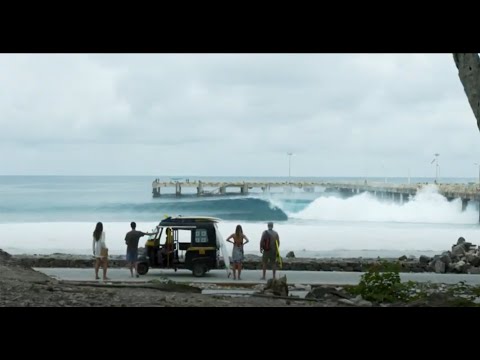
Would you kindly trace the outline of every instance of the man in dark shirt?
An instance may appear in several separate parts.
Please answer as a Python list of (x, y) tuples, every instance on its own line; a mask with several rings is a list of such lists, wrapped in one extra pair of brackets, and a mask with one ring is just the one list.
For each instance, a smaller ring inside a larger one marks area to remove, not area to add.
[(133, 267), (135, 267), (136, 276), (138, 279), (139, 275), (137, 269), (138, 247), (139, 239), (145, 235), (154, 235), (154, 233), (146, 233), (136, 230), (136, 223), (131, 221), (131, 228), (133, 229), (126, 234), (125, 241), (127, 245), (127, 249), (126, 260), (129, 265), (130, 270), (132, 278), (134, 276), (133, 271)]
[(263, 275), (261, 279), (264, 280), (266, 279), (266, 275), (267, 263), (271, 263), (273, 276), (273, 279), (275, 279), (276, 273), (276, 264), (279, 251), (280, 242), (279, 235), (273, 228), (273, 222), (268, 222), (268, 230), (263, 231), (260, 243), (260, 251), (262, 254), (262, 265)]

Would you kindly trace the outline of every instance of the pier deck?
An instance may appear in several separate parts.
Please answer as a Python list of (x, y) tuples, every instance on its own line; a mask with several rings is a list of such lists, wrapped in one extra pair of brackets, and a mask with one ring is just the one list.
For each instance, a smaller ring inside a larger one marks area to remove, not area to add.
[[(301, 189), (308, 192), (314, 192), (320, 188), (320, 191), (330, 191), (334, 190), (347, 193), (350, 192), (354, 194), (367, 191), (373, 193), (387, 193), (392, 194), (415, 195), (417, 191), (428, 184), (421, 183), (409, 184), (398, 184), (378, 182), (325, 182), (321, 181), (315, 182), (269, 182), (247, 181), (225, 182), (183, 181), (160, 181), (156, 179), (152, 184), (153, 193), (155, 197), (161, 195), (161, 188), (175, 188), (177, 195), (181, 195), (181, 188), (196, 188), (197, 195), (216, 193), (220, 195), (231, 194), (226, 192), (228, 188), (235, 188), (239, 189), (240, 194), (248, 194), (249, 190), (256, 189), (266, 192), (273, 188), (277, 188), (290, 189), (294, 188)], [(472, 200), (480, 200), (480, 185), (476, 184), (437, 184), (439, 193), (450, 199), (457, 198)], [(213, 189), (208, 192), (208, 188)]]
[[(368, 192), (377, 197), (384, 199), (390, 199), (402, 203), (409, 200), (413, 196), (422, 188), (429, 185), (428, 183), (402, 184), (360, 181), (356, 182), (344, 182), (340, 181), (336, 182), (327, 181), (309, 182), (272, 182), (250, 181), (220, 182), (196, 181), (162, 181), (159, 179), (155, 179), (152, 184), (152, 189), (153, 197), (161, 197), (161, 188), (175, 188), (175, 195), (181, 196), (182, 188), (195, 188), (198, 196), (239, 194), (246, 195), (253, 189), (266, 193), (270, 192), (271, 188), (281, 188), (286, 192), (292, 191), (294, 188), (303, 190), (307, 192), (336, 192), (345, 197), (352, 196), (364, 192)], [(439, 193), (445, 197), (450, 201), (459, 197), (462, 202), (462, 212), (466, 209), (469, 201), (475, 201), (480, 204), (480, 185), (471, 183), (469, 184), (440, 184), (436, 185)], [(236, 192), (226, 192), (230, 188), (236, 188)], [(480, 205), (479, 206), (479, 223), (480, 221)]]

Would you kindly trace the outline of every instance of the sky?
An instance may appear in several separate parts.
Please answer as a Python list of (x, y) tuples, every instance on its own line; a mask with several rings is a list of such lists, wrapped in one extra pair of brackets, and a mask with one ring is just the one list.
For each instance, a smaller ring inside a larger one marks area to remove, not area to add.
[(451, 54), (0, 54), (0, 175), (100, 175), (203, 176), (289, 176), (320, 177), (324, 176), (435, 177), (435, 165), (431, 162), (437, 152), (441, 177), (475, 177), (479, 175), (480, 151), (480, 133), (462, 86)]

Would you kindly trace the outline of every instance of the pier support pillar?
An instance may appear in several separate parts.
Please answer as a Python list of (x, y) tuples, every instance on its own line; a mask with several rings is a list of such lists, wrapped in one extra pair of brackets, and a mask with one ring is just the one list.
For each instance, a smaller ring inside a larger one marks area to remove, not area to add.
[(197, 195), (202, 195), (204, 193), (203, 186), (200, 181), (199, 184), (197, 188)]
[(177, 182), (175, 185), (176, 191), (176, 196), (180, 196), (181, 194), (181, 184)]
[(465, 211), (468, 205), (469, 199), (462, 199), (462, 211)]
[(153, 188), (153, 191), (152, 191), (154, 199), (156, 197), (160, 197), (161, 193), (160, 192), (160, 187)]
[(246, 184), (242, 186), (241, 189), (241, 194), (248, 194), (248, 184), (247, 186)]
[(221, 186), (220, 189), (220, 194), (224, 195), (226, 192), (226, 187), (225, 186)]

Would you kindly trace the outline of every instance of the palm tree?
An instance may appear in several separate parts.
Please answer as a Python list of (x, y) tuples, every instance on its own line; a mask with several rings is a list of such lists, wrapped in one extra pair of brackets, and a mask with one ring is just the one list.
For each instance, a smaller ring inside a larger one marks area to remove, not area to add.
[(475, 117), (477, 121), (477, 125), (480, 131), (480, 59), (478, 53), (453, 53), (454, 60), (459, 73), (459, 77)]

